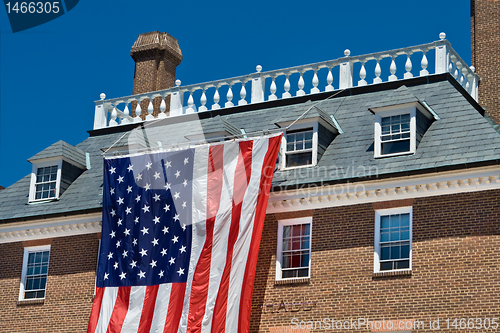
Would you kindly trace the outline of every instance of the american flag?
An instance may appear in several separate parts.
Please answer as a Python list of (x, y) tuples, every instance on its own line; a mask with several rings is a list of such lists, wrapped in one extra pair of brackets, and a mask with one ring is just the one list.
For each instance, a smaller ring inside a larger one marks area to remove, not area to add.
[(248, 140), (232, 141), (175, 151), (131, 155), (117, 158), (106, 158), (104, 162), (102, 235), (98, 264), (95, 296), (87, 332), (190, 332), (249, 332), (251, 301), (257, 256), (272, 178), (281, 139), (281, 134)]

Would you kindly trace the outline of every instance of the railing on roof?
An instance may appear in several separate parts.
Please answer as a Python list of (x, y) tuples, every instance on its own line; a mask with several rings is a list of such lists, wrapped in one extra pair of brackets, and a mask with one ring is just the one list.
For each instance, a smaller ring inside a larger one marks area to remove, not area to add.
[[(176, 80), (176, 86), (168, 89), (112, 99), (105, 99), (105, 95), (101, 94), (101, 100), (96, 101), (94, 129), (116, 126), (131, 123), (151, 120), (236, 106), (264, 102), (322, 92), (353, 87), (354, 75), (353, 76), (354, 64), (360, 63), (357, 86), (362, 86), (384, 82), (382, 78), (381, 60), (390, 58), (388, 82), (415, 77), (412, 71), (414, 64), (410, 57), (416, 53), (421, 53), (419, 76), (429, 76), (427, 54), (430, 50), (435, 49), (434, 64), (434, 74), (449, 72), (476, 101), (479, 78), (473, 67), (469, 67), (463, 59), (454, 51), (445, 34), (441, 32), (439, 41), (415, 46), (351, 57), (349, 50), (345, 50), (344, 57), (333, 60), (263, 72), (261, 66), (257, 66), (257, 72), (252, 74), (202, 83), (182, 86), (180, 80)], [(400, 56), (406, 56), (405, 71), (401, 78), (396, 76), (397, 68), (395, 59)], [(372, 83), (367, 82), (367, 63), (374, 64)], [(323, 89), (319, 88), (319, 79), (318, 74), (321, 70), (326, 76), (326, 84)], [(309, 92), (304, 91), (305, 83), (304, 78), (312, 75)], [(291, 92), (291, 76), (297, 77), (295, 92)], [(233, 90), (239, 91), (239, 100), (234, 102)], [(277, 93), (277, 84), (281, 79), (282, 94)], [(338, 67), (338, 80), (334, 80), (333, 69)], [(147, 116), (141, 118), (142, 111), (141, 105), (147, 109)], [(224, 97), (225, 103), (221, 103), (221, 92)], [(168, 98), (170, 98), (170, 107), (167, 111)], [(250, 100), (246, 99), (250, 88)], [(185, 93), (189, 94), (185, 103)]]

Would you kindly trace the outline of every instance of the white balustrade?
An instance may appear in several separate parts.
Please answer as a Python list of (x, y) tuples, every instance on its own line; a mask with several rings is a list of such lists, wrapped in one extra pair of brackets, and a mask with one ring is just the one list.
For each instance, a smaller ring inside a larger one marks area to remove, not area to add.
[[(360, 87), (368, 85), (367, 79), (371, 79), (374, 84), (382, 83), (382, 67), (390, 73), (386, 80), (391, 81), (429, 75), (427, 54), (431, 49), (436, 51), (434, 75), (449, 72), (456, 80), (473, 98), (477, 100), (477, 87), (479, 79), (474, 69), (469, 67), (452, 48), (449, 42), (445, 39), (446, 35), (441, 32), (439, 41), (416, 46), (358, 56), (350, 56), (350, 50), (344, 50), (344, 57), (328, 61), (263, 72), (260, 65), (256, 67), (256, 72), (248, 75), (197, 84), (182, 86), (180, 80), (176, 80), (176, 86), (169, 89), (107, 100), (105, 94), (100, 95), (100, 100), (96, 101), (94, 125), (95, 129), (147, 121), (157, 118), (175, 117), (184, 114), (220, 109), (222, 104), (224, 108), (233, 107), (233, 90), (239, 93), (238, 106), (306, 95), (305, 87), (312, 94), (335, 91), (336, 87), (346, 89), (353, 87), (353, 81)], [(141, 101), (147, 101), (147, 116), (142, 118)], [(354, 76), (353, 71), (355, 63), (360, 63), (359, 71)], [(130, 112), (135, 105), (135, 117), (131, 117)], [(404, 70), (398, 70), (398, 63), (404, 64)], [(292, 87), (291, 82), (296, 82), (295, 91), (291, 91)], [(338, 80), (334, 82), (335, 73), (339, 73)], [(170, 106), (168, 109), (166, 98), (170, 98)], [(187, 100), (184, 99), (184, 93), (188, 93)], [(269, 89), (266, 94), (266, 79)], [(221, 103), (221, 94), (226, 98)], [(420, 68), (413, 68), (420, 62)], [(384, 65), (390, 60), (390, 66)], [(373, 73), (369, 78), (366, 73)], [(251, 80), (251, 87), (246, 85)]]

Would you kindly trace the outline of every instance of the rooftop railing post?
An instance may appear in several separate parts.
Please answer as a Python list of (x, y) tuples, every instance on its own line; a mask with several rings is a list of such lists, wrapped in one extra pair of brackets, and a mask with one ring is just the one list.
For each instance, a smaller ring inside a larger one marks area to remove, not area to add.
[(435, 74), (445, 73), (449, 71), (449, 67), (450, 59), (448, 43), (445, 39), (447, 35), (442, 31), (439, 36), (441, 41), (436, 42), (436, 46), (435, 51), (436, 54), (435, 59)]
[(172, 89), (170, 104), (170, 116), (175, 116), (184, 114), (183, 113), (183, 94), (180, 90), (179, 86), (181, 85), (181, 81), (176, 79), (175, 83), (176, 87)]
[(479, 100), (478, 99), (478, 77), (475, 73), (475, 68), (476, 67), (472, 66), (469, 68), (471, 69), (471, 73), (468, 74), (468, 78), (470, 85), (470, 92), (469, 92), (475, 101)]
[(340, 64), (340, 69), (339, 88), (342, 89), (351, 88), (353, 85), (353, 67), (351, 62), (349, 58), (350, 52), (347, 48), (344, 52), (345, 57)]
[(100, 101), (94, 102), (96, 103), (95, 108), (94, 126), (93, 127), (94, 130), (107, 127), (107, 111), (105, 107), (104, 106), (104, 100), (107, 96), (103, 93), (101, 93), (100, 96)]
[(264, 100), (264, 81), (260, 73), (262, 69), (262, 66), (258, 65), (256, 68), (257, 72), (252, 78), (251, 103), (256, 103), (265, 101)]

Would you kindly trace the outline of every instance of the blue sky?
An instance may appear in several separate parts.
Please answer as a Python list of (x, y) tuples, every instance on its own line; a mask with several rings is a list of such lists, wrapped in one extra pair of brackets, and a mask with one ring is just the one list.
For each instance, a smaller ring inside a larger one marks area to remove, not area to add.
[(167, 32), (178, 39), (184, 58), (177, 70), (177, 78), (181, 79), (183, 85), (254, 73), (256, 65), (262, 65), (264, 71), (339, 58), (348, 47), (352, 56), (437, 41), (440, 32), (444, 31), (453, 47), (466, 62), (470, 64), (470, 2), (465, 0), (375, 1), (356, 0), (346, 1), (264, 1), (258, 0), (243, 2), (203, 1), (109, 1), (81, 0), (73, 10), (55, 20), (31, 29), (13, 34), (9, 25), (5, 8), (0, 9), (0, 185), (7, 187), (31, 172), (31, 165), (27, 159), (60, 139), (75, 145), (88, 137), (87, 131), (93, 128), (94, 102), (102, 91), (110, 98), (132, 94), (134, 63), (130, 55), (131, 46), (140, 33), (158, 30)]

